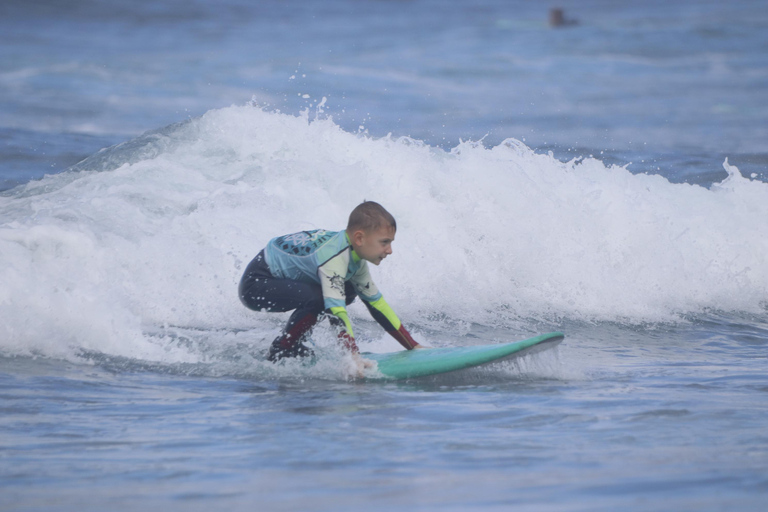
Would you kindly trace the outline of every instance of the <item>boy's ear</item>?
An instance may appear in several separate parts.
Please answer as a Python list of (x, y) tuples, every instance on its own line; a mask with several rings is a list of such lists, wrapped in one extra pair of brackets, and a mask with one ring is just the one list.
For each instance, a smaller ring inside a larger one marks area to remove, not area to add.
[(362, 245), (362, 244), (364, 240), (365, 234), (363, 230), (357, 230), (351, 235), (351, 240), (354, 245)]

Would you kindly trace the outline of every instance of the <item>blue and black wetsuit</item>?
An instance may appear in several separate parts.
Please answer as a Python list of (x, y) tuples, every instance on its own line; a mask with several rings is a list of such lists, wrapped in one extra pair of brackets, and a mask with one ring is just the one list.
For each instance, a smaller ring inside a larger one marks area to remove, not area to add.
[(270, 356), (281, 350), (286, 355), (300, 355), (301, 343), (324, 312), (328, 313), (330, 321), (339, 329), (340, 337), (351, 351), (357, 351), (352, 327), (346, 308), (359, 295), (375, 320), (408, 350), (417, 345), (371, 279), (367, 263), (353, 251), (346, 231), (333, 232), (322, 230), (300, 232), (275, 238), (247, 265), (239, 286), (239, 296), (245, 306), (255, 311), (283, 312), (295, 310), (282, 333), (274, 342)]

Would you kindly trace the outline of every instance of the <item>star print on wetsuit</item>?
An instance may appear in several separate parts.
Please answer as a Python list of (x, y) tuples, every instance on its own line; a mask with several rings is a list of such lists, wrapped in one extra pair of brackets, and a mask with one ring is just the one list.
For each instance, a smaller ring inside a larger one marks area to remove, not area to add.
[(286, 253), (301, 256), (308, 256), (333, 237), (334, 233), (323, 230), (317, 230), (315, 231), (306, 231), (282, 236), (275, 239), (274, 244)]

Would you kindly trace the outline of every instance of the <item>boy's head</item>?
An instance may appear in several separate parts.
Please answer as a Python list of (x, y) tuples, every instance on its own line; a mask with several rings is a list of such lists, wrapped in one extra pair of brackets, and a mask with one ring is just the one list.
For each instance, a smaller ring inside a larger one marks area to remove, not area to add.
[(364, 201), (355, 208), (350, 214), (347, 227), (347, 232), (351, 234), (356, 230), (375, 231), (382, 227), (391, 227), (391, 229), (397, 231), (396, 222), (393, 216), (379, 204), (372, 201)]
[(377, 265), (388, 255), (392, 253), (391, 244), (394, 240), (396, 229), (396, 222), (393, 216), (378, 203), (370, 201), (364, 201), (351, 212), (346, 231), (355, 252), (362, 258)]

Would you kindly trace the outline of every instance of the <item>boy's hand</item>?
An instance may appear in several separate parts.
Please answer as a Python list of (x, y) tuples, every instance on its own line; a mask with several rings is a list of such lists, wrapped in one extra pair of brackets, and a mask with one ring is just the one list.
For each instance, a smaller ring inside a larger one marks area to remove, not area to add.
[(364, 378), (365, 376), (364, 370), (373, 368), (375, 363), (371, 360), (365, 359), (357, 352), (352, 352), (352, 358), (356, 365), (356, 377), (360, 378)]

